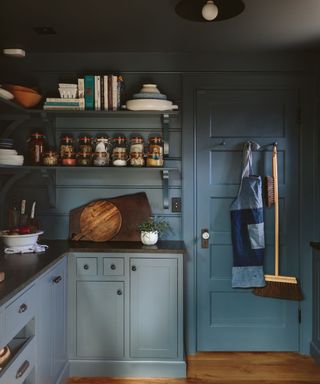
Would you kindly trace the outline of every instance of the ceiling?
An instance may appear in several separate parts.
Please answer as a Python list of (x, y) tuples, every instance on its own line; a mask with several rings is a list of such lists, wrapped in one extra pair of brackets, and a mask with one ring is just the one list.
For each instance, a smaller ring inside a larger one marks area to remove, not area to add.
[[(178, 0), (33, 0), (27, 1), (15, 0), (1, 0), (0, 7), (1, 20), (0, 27), (0, 48), (21, 47), (28, 53), (43, 52), (197, 52), (207, 53), (243, 51), (254, 52), (265, 51), (318, 51), (320, 47), (320, 0), (244, 0), (245, 9), (243, 13), (232, 19), (216, 22), (194, 22), (185, 20), (176, 15), (174, 9)], [(38, 35), (33, 27), (51, 26), (56, 30), (56, 35)]]

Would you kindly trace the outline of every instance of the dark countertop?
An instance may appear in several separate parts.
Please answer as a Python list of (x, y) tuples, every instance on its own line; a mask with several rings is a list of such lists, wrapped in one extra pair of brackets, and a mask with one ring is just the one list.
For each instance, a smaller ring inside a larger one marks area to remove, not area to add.
[(0, 252), (0, 271), (5, 272), (6, 277), (4, 281), (0, 283), (0, 306), (5, 303), (61, 259), (68, 252), (112, 252), (151, 253), (179, 253), (184, 254), (185, 248), (183, 241), (159, 241), (155, 246), (145, 246), (140, 242), (98, 242), (100, 243), (62, 240), (42, 240), (41, 243), (47, 244), (49, 248), (44, 252), (40, 253), (18, 254), (4, 254), (4, 251)]

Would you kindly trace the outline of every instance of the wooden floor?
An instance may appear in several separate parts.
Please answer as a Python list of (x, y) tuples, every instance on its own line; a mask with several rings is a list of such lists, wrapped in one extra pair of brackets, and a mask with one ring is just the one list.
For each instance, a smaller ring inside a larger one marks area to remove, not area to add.
[(320, 384), (320, 365), (315, 364), (311, 357), (307, 356), (302, 356), (295, 353), (246, 353), (231, 352), (227, 353), (199, 353), (194, 356), (189, 356), (188, 361), (188, 379), (146, 379), (92, 378), (70, 378), (68, 384), (78, 384), (210, 384), (247, 384)]

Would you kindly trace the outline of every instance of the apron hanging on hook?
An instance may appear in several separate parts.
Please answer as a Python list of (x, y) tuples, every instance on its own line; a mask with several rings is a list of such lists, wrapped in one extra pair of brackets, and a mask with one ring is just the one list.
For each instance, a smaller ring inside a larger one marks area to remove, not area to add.
[(243, 150), (242, 171), (238, 193), (230, 208), (231, 216), (231, 227), (233, 251), (232, 288), (240, 288), (263, 287), (265, 283), (263, 267), (264, 251), (265, 246), (264, 233), (263, 201), (262, 196), (262, 181), (260, 176), (253, 175), (252, 164), (252, 151), (260, 148), (259, 144), (249, 141), (244, 144)]

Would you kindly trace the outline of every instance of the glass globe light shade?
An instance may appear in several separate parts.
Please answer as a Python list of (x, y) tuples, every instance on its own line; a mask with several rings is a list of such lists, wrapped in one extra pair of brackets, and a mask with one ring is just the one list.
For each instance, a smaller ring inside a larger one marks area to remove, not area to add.
[(202, 11), (202, 15), (205, 20), (210, 21), (214, 20), (217, 16), (218, 14), (218, 9), (217, 7), (212, 0), (208, 0), (206, 4), (203, 6)]

